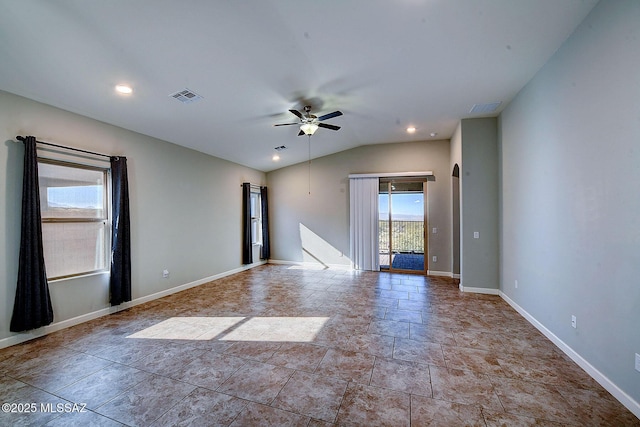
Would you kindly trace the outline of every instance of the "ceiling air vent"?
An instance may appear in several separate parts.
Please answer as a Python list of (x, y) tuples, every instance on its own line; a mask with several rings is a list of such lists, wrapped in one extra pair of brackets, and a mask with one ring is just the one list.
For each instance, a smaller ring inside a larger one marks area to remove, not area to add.
[(281, 146), (275, 147), (274, 149), (279, 152), (280, 151), (286, 150), (287, 148), (287, 147), (283, 145)]
[(186, 89), (170, 94), (169, 96), (183, 103), (192, 103), (199, 100), (204, 98), (200, 95), (199, 95), (187, 88)]
[(487, 114), (494, 113), (498, 108), (501, 104), (501, 102), (495, 102), (491, 103), (479, 104), (474, 104), (469, 113), (474, 114)]

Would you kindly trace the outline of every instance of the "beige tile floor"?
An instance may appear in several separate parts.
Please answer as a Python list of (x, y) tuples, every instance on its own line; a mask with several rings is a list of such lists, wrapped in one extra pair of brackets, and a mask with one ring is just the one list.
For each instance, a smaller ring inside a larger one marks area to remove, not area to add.
[(4, 403), (36, 404), (35, 413), (0, 413), (0, 425), (95, 426), (139, 425), (168, 426), (329, 426), (449, 426), (639, 426), (640, 421), (497, 296), (460, 293), (452, 279), (384, 273), (360, 273), (266, 265), (0, 351), (0, 394)]

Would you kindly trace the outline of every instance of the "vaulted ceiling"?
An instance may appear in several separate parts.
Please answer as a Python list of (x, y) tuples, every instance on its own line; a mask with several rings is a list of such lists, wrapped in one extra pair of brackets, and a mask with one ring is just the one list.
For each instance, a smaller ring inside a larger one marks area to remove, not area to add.
[[(105, 0), (0, 0), (0, 89), (266, 172), (307, 159), (309, 141), (296, 126), (272, 127), (297, 120), (288, 110), (311, 105), (318, 114), (340, 110), (345, 114), (326, 122), (343, 127), (338, 131), (319, 129), (310, 141), (313, 158), (363, 145), (450, 138), (460, 118), (496, 116), (554, 53), (594, 6), (597, 0), (250, 0), (243, 1)], [(184, 104), (169, 95), (187, 88), (203, 97), (198, 101)], [(470, 112), (475, 104), (501, 103), (495, 112)], [(119, 95), (113, 88), (122, 83), (132, 86), (132, 95)], [(278, 162), (273, 162), (274, 148), (285, 145)], [(405, 130), (412, 125), (417, 130), (411, 134)]]

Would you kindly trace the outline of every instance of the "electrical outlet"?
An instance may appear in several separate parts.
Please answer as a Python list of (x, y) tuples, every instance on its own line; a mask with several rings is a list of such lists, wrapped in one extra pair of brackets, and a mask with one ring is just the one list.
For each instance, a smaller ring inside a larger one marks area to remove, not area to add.
[(432, 259), (433, 262), (437, 262), (437, 256), (433, 256)]
[(432, 232), (433, 234), (437, 234), (438, 230), (435, 226), (432, 230)]
[(170, 274), (168, 270), (166, 269), (162, 272), (163, 278), (169, 278)]
[(635, 356), (635, 370), (639, 371), (640, 373), (640, 354), (636, 353)]
[(517, 290), (518, 286), (518, 281), (516, 278), (515, 283), (515, 287)]
[(575, 315), (572, 315), (571, 318), (571, 325), (573, 328), (577, 328), (577, 320)]

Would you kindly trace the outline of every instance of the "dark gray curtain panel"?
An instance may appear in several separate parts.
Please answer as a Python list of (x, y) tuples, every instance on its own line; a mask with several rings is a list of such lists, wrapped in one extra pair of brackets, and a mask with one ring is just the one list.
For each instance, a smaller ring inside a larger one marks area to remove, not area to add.
[(242, 222), (243, 226), (242, 261), (243, 264), (250, 264), (253, 262), (252, 251), (251, 224), (251, 203), (250, 199), (251, 195), (250, 183), (242, 183)]
[(121, 304), (122, 302), (131, 301), (131, 257), (130, 234), (129, 197), (128, 185), (127, 162), (125, 157), (110, 157), (112, 181), (112, 241), (110, 283), (110, 302), (112, 306)]
[(264, 186), (260, 188), (261, 194), (261, 206), (262, 228), (262, 238), (261, 259), (266, 260), (270, 259), (270, 239), (269, 232), (268, 209), (268, 201), (267, 188), (268, 187)]
[(36, 143), (36, 137), (29, 136), (24, 139), (25, 150), (23, 178), (21, 226), (21, 236), (18, 277), (13, 312), (9, 328), (13, 332), (20, 332), (34, 329), (51, 324), (53, 320), (53, 311), (49, 291), (44, 259), (39, 189), (38, 165)]

